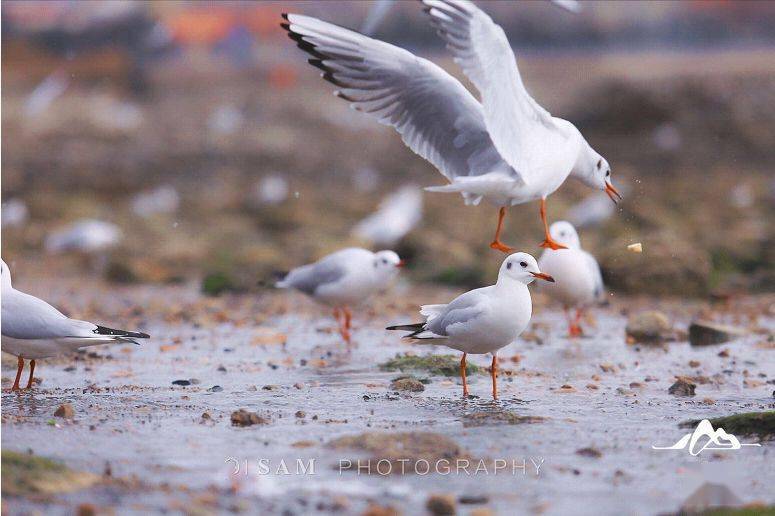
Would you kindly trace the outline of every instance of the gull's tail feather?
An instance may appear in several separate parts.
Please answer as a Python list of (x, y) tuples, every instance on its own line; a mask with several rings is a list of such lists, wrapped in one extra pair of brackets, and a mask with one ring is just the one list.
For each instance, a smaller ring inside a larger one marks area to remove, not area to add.
[(421, 331), (424, 327), (426, 323), (416, 323), (414, 324), (398, 325), (386, 327), (386, 330), (390, 330), (392, 331), (396, 330), (416, 332)]
[(452, 183), (447, 184), (439, 186), (429, 186), (424, 188), (425, 191), (433, 192), (448, 193), (456, 193), (464, 191), (464, 186), (460, 184)]
[(259, 285), (263, 287), (286, 288), (290, 287), (289, 283), (287, 282), (289, 271), (273, 271), (271, 274), (271, 279), (263, 280), (259, 282)]
[(96, 335), (103, 336), (110, 336), (128, 340), (135, 339), (145, 339), (150, 338), (150, 335), (142, 332), (136, 332), (109, 328), (98, 325), (92, 332)]
[(398, 330), (409, 331), (412, 332), (404, 336), (401, 338), (420, 340), (435, 340), (445, 338), (426, 330), (426, 322), (422, 323), (418, 323), (412, 324), (391, 326), (386, 328), (386, 330)]

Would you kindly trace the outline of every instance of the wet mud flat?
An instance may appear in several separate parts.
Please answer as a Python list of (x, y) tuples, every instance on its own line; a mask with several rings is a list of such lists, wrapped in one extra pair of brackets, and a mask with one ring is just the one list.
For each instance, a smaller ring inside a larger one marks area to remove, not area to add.
[[(382, 327), (415, 319), (413, 300), (442, 301), (451, 292), (420, 286), (377, 301), (372, 309), (356, 314), (353, 346), (344, 346), (326, 313), (300, 296), (271, 293), (204, 298), (192, 287), (131, 287), (77, 294), (65, 286), (47, 296), (83, 317), (134, 322), (154, 337), (142, 346), (94, 347), (74, 357), (39, 362), (37, 374), (43, 381), (32, 392), (2, 394), (2, 428), (4, 513), (15, 514), (36, 510), (62, 514), (113, 507), (123, 514), (171, 511), (192, 513), (247, 512), (360, 514), (392, 509), (409, 514), (421, 512), (588, 514), (652, 514), (677, 511), (689, 495), (705, 482), (725, 484), (743, 503), (775, 503), (772, 436), (738, 435), (740, 442), (762, 444), (735, 450), (706, 450), (694, 457), (684, 450), (652, 450), (652, 446), (670, 446), (693, 429), (679, 427), (680, 422), (775, 409), (775, 359), (773, 297), (740, 298), (726, 307), (648, 299), (618, 299), (598, 311), (584, 338), (568, 340), (562, 312), (537, 302), (533, 325), (524, 338), (500, 351), (500, 400), (490, 399), (489, 356), (470, 356), (469, 362), (480, 368), (469, 375), (472, 397), (463, 401), (459, 377), (442, 369), (425, 369), (424, 355), (454, 355), (434, 361), (454, 366), (459, 355), (444, 348), (410, 345)], [(659, 344), (626, 343), (627, 315), (656, 306), (670, 316), (676, 339)], [(749, 333), (724, 344), (692, 347), (686, 339), (686, 326), (698, 314), (745, 328)], [(31, 472), (29, 452), (65, 466), (68, 474), (47, 463), (37, 464), (47, 482), (18, 482), (16, 460)], [(680, 396), (667, 392), (679, 376), (695, 386), (694, 396)], [(4, 356), (2, 385), (8, 388), (16, 367)], [(71, 404), (73, 417), (54, 416), (62, 404)]]

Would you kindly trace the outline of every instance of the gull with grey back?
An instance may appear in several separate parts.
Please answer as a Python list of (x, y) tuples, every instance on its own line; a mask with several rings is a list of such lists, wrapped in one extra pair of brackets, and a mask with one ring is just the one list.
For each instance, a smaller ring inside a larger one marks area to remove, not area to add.
[(534, 256), (520, 252), (508, 256), (501, 265), (496, 284), (466, 292), (447, 304), (423, 305), (419, 313), (426, 317), (424, 322), (414, 324), (391, 326), (385, 329), (411, 331), (405, 337), (422, 344), (438, 344), (463, 352), (460, 367), (464, 397), (468, 396), (466, 373), (467, 354), (491, 354), (492, 396), (497, 400), (497, 351), (511, 343), (528, 327), (532, 314), (532, 300), (527, 286), (536, 279), (553, 282), (553, 278), (540, 270)]
[(15, 289), (12, 285), (10, 270), (5, 262), (0, 260), (0, 271), (2, 286), (2, 350), (17, 357), (17, 374), (11, 390), (19, 390), (19, 382), (26, 358), (30, 361), (30, 374), (26, 389), (32, 386), (36, 360), (65, 354), (87, 346), (116, 343), (125, 343), (138, 344), (137, 339), (147, 339), (150, 335), (140, 332), (120, 330), (104, 327), (90, 322), (69, 318), (54, 307), (41, 299)]
[(352, 313), (351, 307), (360, 304), (376, 293), (386, 289), (398, 273), (404, 263), (394, 251), (384, 250), (375, 253), (361, 248), (346, 248), (330, 254), (315, 262), (292, 270), (274, 285), (278, 288), (288, 288), (300, 291), (319, 302), (333, 307), (341, 336), (349, 345)]

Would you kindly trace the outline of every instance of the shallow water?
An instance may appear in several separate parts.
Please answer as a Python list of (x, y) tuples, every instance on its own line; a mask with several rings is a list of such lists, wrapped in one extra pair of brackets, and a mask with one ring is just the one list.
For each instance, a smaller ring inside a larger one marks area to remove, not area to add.
[[(385, 325), (413, 319), (409, 313), (356, 317), (353, 348), (348, 349), (330, 329), (333, 323), (305, 301), (294, 299), (289, 309), (270, 316), (261, 327), (287, 335), (287, 344), (255, 325), (224, 323), (194, 326), (150, 319), (151, 342), (138, 346), (94, 348), (99, 357), (41, 362), (38, 369), (45, 382), (33, 392), (3, 395), (3, 449), (25, 451), (62, 460), (73, 469), (102, 473), (108, 462), (114, 478), (134, 479), (133, 483), (109, 484), (40, 501), (7, 500), (4, 509), (11, 514), (35, 507), (64, 513), (83, 502), (116, 507), (127, 513), (203, 507), (208, 510), (318, 511), (359, 514), (371, 501), (417, 513), (431, 493), (477, 496), (480, 503), (457, 506), (460, 511), (485, 506), (500, 512), (542, 512), (548, 514), (652, 514), (675, 510), (704, 481), (727, 484), (744, 502), (775, 502), (771, 485), (775, 484), (772, 442), (735, 451), (706, 451), (694, 458), (685, 451), (656, 451), (651, 445), (669, 446), (690, 430), (677, 427), (681, 421), (772, 409), (775, 353), (760, 334), (722, 345), (695, 348), (683, 341), (657, 346), (627, 345), (624, 338), (625, 318), (612, 308), (597, 311), (597, 328), (589, 328), (590, 337), (568, 341), (561, 313), (542, 308), (534, 319), (542, 343), (520, 341), (500, 351), (499, 401), (491, 401), (489, 375), (470, 375), (470, 392), (479, 398), (462, 400), (459, 378), (433, 377), (423, 393), (392, 393), (389, 381), (401, 373), (380, 371), (377, 366), (399, 352), (448, 353), (444, 348), (411, 346), (383, 329)], [(424, 474), (391, 475), (341, 470), (339, 461), (368, 456), (325, 446), (333, 438), (368, 431), (431, 431), (450, 437), (474, 459), (483, 458), (487, 471)], [(467, 414), (504, 412), (547, 418), (531, 424), (464, 425)], [(680, 398), (666, 393), (676, 375), (704, 375), (712, 381), (698, 385), (696, 397)], [(241, 407), (272, 419), (268, 425), (237, 428), (230, 425), (230, 414)], [(73, 423), (51, 417), (58, 405), (72, 402), (77, 416)], [(314, 473), (297, 471), (297, 459), (314, 461)], [(575, 451), (592, 446), (603, 454), (598, 458), (581, 456)], [(171, 381), (194, 378), (201, 382), (187, 387), (172, 386)], [(471, 363), (489, 366), (489, 356), (468, 356)], [(758, 324), (773, 331), (773, 320), (760, 317)], [(508, 466), (495, 471), (495, 459)], [(721, 349), (729, 350), (729, 357), (717, 356)], [(214, 419), (202, 422), (205, 410)], [(755, 442), (755, 438), (740, 437), (741, 442)], [(216, 384), (224, 390), (208, 392)]]

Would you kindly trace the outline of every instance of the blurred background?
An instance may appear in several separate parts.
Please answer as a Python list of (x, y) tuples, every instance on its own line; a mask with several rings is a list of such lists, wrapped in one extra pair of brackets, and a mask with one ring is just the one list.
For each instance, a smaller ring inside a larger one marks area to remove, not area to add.
[[(412, 280), (468, 287), (491, 281), (502, 258), (488, 249), (497, 215), (493, 206), (465, 207), (459, 195), (421, 193), (420, 187), (445, 183), (431, 165), (405, 148), (398, 135), (338, 101), (279, 26), (282, 11), (305, 13), (369, 33), (437, 62), (456, 77), (463, 79), (415, 1), (309, 2), (2, 2), (2, 257), (19, 273), (98, 276), (111, 283), (193, 283), (210, 295), (226, 291), (258, 291), (271, 274), (312, 260), (343, 246), (392, 247), (409, 260)], [(775, 3), (762, 1), (585, 2), (577, 15), (547, 2), (479, 2), (482, 6), (505, 29), (518, 57), (523, 77), (533, 96), (553, 114), (573, 121), (613, 168), (614, 184), (625, 193), (625, 202), (616, 210), (604, 194), (569, 182), (549, 199), (549, 220), (567, 219), (579, 226), (583, 245), (599, 257), (607, 283), (616, 292), (662, 295), (723, 296), (774, 289), (775, 177)], [(535, 255), (542, 237), (537, 203), (509, 209), (503, 240)], [(643, 241), (644, 254), (626, 253), (626, 244)]]

